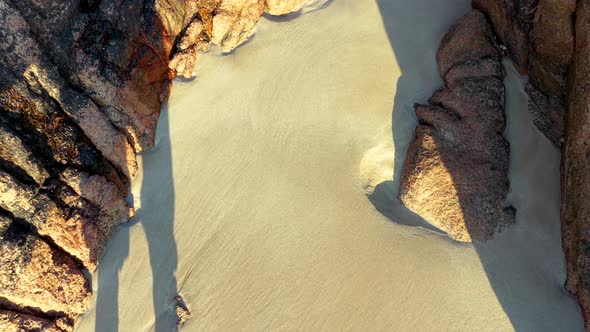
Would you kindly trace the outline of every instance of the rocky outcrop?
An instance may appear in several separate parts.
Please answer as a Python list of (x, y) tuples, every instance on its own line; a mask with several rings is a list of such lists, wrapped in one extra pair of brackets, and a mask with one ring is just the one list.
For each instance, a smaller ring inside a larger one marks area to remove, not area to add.
[(473, 7), (482, 11), (487, 15), (499, 40), (506, 48), (515, 65), (522, 74), (528, 74), (530, 82), (527, 91), (531, 97), (529, 109), (533, 116), (535, 125), (557, 146), (561, 148), (563, 133), (563, 121), (565, 114), (564, 109), (568, 68), (574, 52), (574, 15), (576, 8), (576, 0), (555, 1), (551, 0), (472, 0)]
[(282, 15), (300, 9), (312, 0), (273, 1), (269, 0), (63, 0), (52, 1), (26, 0), (0, 0), (0, 99), (0, 272), (0, 330), (69, 330), (77, 316), (85, 311), (90, 297), (89, 286), (81, 271), (85, 269), (94, 270), (109, 239), (118, 226), (129, 219), (134, 212), (125, 199), (130, 181), (137, 171), (136, 153), (152, 148), (159, 112), (169, 93), (172, 79), (178, 74), (192, 77), (198, 53), (207, 51), (212, 43), (228, 53), (252, 36), (254, 27), (265, 10), (274, 15)]
[[(75, 261), (64, 252), (56, 249), (40, 238), (30, 232), (30, 228), (25, 224), (0, 213), (0, 303), (5, 302), (4, 306), (20, 307), (34, 311), (51, 312), (55, 319), (83, 313), (90, 299), (90, 292), (88, 283)], [(22, 316), (9, 315), (2, 318), (4, 311), (0, 309), (0, 327), (3, 321), (9, 321)]]
[(454, 239), (459, 241), (488, 240), (500, 228), (514, 221), (514, 209), (503, 207), (508, 188), (508, 167), (509, 145), (501, 136), (505, 127), (504, 104), (503, 68), (501, 64), (501, 54), (494, 42), (494, 35), (483, 14), (474, 10), (467, 14), (451, 27), (441, 42), (437, 55), (438, 69), (445, 82), (445, 88), (435, 92), (429, 100), (430, 105), (417, 105), (416, 114), (420, 124), (417, 128), (415, 141), (409, 147), (402, 174), (400, 200), (411, 210), (446, 232)]
[(590, 0), (580, 0), (576, 14), (575, 37), (575, 51), (572, 65), (569, 72), (570, 83), (567, 104), (566, 132), (562, 158), (562, 202), (561, 209), (563, 245), (567, 263), (567, 275), (566, 288), (579, 298), (586, 324), (586, 330), (590, 332), (590, 180)]
[(19, 312), (4, 310), (0, 310), (0, 330), (13, 332), (30, 331), (61, 332), (69, 331), (71, 323), (64, 319), (60, 319), (54, 320), (35, 316)]

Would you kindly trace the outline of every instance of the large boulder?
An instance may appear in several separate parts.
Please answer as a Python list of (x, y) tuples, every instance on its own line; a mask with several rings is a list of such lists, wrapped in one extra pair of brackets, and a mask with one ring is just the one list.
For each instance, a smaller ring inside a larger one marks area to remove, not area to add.
[(501, 228), (514, 222), (514, 209), (503, 206), (508, 189), (508, 165), (509, 145), (501, 136), (505, 126), (504, 113), (504, 102), (503, 69), (500, 62), (501, 53), (494, 44), (492, 32), (483, 14), (474, 10), (467, 14), (451, 27), (443, 39), (437, 54), (439, 69), (445, 81), (445, 88), (435, 92), (429, 101), (430, 105), (417, 105), (416, 112), (420, 125), (416, 128), (416, 137), (409, 147), (402, 174), (400, 200), (412, 211), (420, 215), (458, 241), (488, 240)]

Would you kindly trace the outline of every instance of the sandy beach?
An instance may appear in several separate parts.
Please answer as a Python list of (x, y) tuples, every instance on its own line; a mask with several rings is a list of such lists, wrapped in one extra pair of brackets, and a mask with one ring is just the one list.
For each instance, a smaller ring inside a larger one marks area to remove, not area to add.
[(175, 81), (173, 92), (159, 122), (155, 149), (141, 156), (139, 176), (133, 181), (133, 199), (138, 215), (114, 235), (92, 280), (97, 297), (90, 311), (77, 321), (77, 331), (167, 331), (176, 328), (174, 296), (179, 293), (193, 314), (181, 330), (192, 331), (345, 330), (456, 331), (583, 331), (583, 323), (577, 302), (563, 288), (565, 267), (560, 238), (559, 207), (559, 151), (532, 124), (523, 87), (525, 81), (506, 60), (507, 124), (505, 136), (510, 143), (510, 193), (507, 201), (517, 209), (516, 223), (487, 243), (463, 244), (455, 242), (403, 207), (398, 200), (399, 172), (416, 124), (412, 104), (425, 101), (442, 83), (436, 68), (435, 55), (440, 39), (451, 24), (471, 7), (465, 0), (334, 0), (318, 10), (282, 18), (262, 18), (254, 37), (230, 54), (222, 55), (214, 50), (201, 57), (193, 81)]

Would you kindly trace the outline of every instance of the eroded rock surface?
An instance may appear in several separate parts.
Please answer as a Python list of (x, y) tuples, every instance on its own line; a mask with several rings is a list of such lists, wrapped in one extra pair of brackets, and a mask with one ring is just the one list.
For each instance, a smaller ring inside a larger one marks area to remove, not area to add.
[(402, 173), (400, 198), (407, 207), (447, 233), (454, 239), (459, 241), (488, 240), (502, 227), (514, 222), (514, 210), (503, 205), (508, 189), (508, 167), (509, 145), (501, 136), (505, 127), (503, 71), (500, 52), (494, 44), (494, 35), (483, 14), (474, 10), (467, 14), (451, 27), (443, 39), (437, 54), (438, 69), (445, 81), (445, 88), (435, 92), (429, 101), (430, 105), (417, 105), (416, 114), (420, 124), (417, 128), (415, 141), (410, 145)]
[(71, 330), (71, 323), (64, 319), (63, 318), (54, 320), (18, 312), (7, 310), (0, 310), (0, 330), (10, 332), (27, 332), (31, 331), (58, 332), (65, 332)]
[(531, 96), (531, 104), (529, 108), (534, 118), (534, 123), (556, 146), (560, 147), (563, 134), (563, 118), (565, 114), (559, 106), (565, 104), (565, 100), (568, 70), (574, 51), (574, 16), (576, 8), (576, 0), (555, 1), (551, 0), (472, 0), (473, 6), (486, 14), (499, 40), (506, 48), (508, 53), (521, 73), (529, 75), (530, 85), (527, 89), (527, 93)]
[(90, 291), (88, 283), (75, 261), (65, 253), (54, 248), (37, 236), (31, 233), (26, 224), (16, 221), (4, 214), (0, 214), (0, 298), (14, 305), (26, 308), (33, 312), (52, 312), (53, 315), (62, 316), (81, 314), (85, 311), (90, 299)]
[(575, 29), (576, 33), (575, 46), (575, 53), (572, 66), (570, 70), (570, 87), (567, 107), (566, 132), (562, 158), (562, 204), (561, 208), (563, 244), (567, 262), (567, 275), (566, 288), (579, 298), (586, 324), (586, 330), (590, 331), (590, 0), (578, 1)]

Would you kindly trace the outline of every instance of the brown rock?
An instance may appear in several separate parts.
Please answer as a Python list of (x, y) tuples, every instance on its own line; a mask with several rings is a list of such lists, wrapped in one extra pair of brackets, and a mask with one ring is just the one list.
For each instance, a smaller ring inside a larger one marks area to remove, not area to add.
[(530, 33), (531, 51), (529, 59), (529, 74), (532, 81), (546, 94), (560, 96), (565, 94), (567, 70), (572, 58), (574, 47), (574, 15), (576, 7), (576, 0), (540, 0), (535, 14), (534, 25)]
[(446, 87), (436, 92), (429, 101), (431, 105), (417, 105), (416, 112), (420, 125), (416, 130), (416, 139), (409, 147), (402, 174), (400, 200), (411, 210), (446, 232), (457, 241), (489, 240), (501, 227), (514, 222), (514, 210), (503, 205), (508, 189), (508, 145), (501, 135), (505, 127), (503, 72), (500, 62), (500, 53), (496, 50), (489, 33), (490, 29), (483, 15), (473, 10), (459, 20), (442, 40), (437, 56), (440, 71), (445, 79)]
[(479, 10), (487, 15), (497, 36), (506, 47), (518, 70), (522, 73), (527, 73), (530, 48), (529, 37), (529, 33), (532, 27), (532, 23), (535, 10), (539, 0), (472, 0), (472, 7)]
[(35, 181), (37, 185), (42, 185), (49, 175), (39, 160), (34, 156), (32, 152), (22, 141), (19, 137), (8, 128), (3, 126), (0, 123), (0, 159), (6, 163), (10, 163), (13, 167), (23, 171)]
[(565, 140), (562, 156), (562, 204), (561, 209), (563, 245), (567, 263), (567, 273), (566, 288), (571, 292), (576, 295), (580, 303), (586, 324), (586, 330), (590, 330), (590, 178), (590, 37), (590, 0), (580, 0), (576, 11), (575, 42), (575, 49), (572, 67), (569, 72), (570, 78), (570, 83), (567, 104), (568, 109), (566, 120)]
[(448, 31), (443, 38), (436, 57), (440, 76), (444, 78), (448, 71), (457, 65), (488, 58), (492, 58), (496, 59), (500, 57), (500, 52), (495, 46), (493, 33), (484, 16), (481, 12), (474, 10), (463, 16), (459, 24), (454, 24)]
[(547, 95), (537, 89), (529, 82), (524, 89), (529, 96), (529, 100), (528, 109), (533, 118), (533, 124), (557, 147), (561, 147), (562, 145), (565, 110), (564, 100), (561, 97), (553, 95)]
[(26, 84), (17, 80), (7, 68), (0, 62), (0, 116), (0, 122), (4, 126), (11, 129), (32, 151), (48, 171), (56, 173), (54, 169), (66, 166), (74, 167), (92, 173), (102, 175), (117, 185), (123, 191), (127, 190), (126, 179), (120, 175), (110, 162), (104, 158), (100, 152), (95, 149), (93, 145), (80, 129), (51, 99), (47, 94), (36, 94), (29, 90)]
[(46, 242), (31, 234), (28, 228), (12, 220), (7, 216), (0, 214), (0, 297), (14, 304), (43, 312), (58, 312), (69, 315), (77, 315), (83, 313), (86, 309), (90, 299), (90, 292), (88, 282), (74, 261), (67, 255), (49, 246)]
[(64, 332), (73, 330), (73, 327), (68, 325), (68, 323), (62, 320), (56, 321), (31, 315), (13, 311), (0, 309), (0, 330), (7, 332), (31, 332), (35, 331), (52, 332)]
[[(127, 220), (131, 214), (129, 209), (118, 195), (113, 185), (100, 178), (89, 178), (83, 174), (73, 175), (65, 175), (66, 179), (83, 194), (96, 201), (96, 205), (101, 204), (105, 209), (112, 208), (101, 213), (93, 212), (92, 204), (85, 204), (77, 207), (66, 204), (82, 199), (72, 191), (65, 200), (58, 185), (53, 191), (63, 208), (61, 208), (45, 194), (39, 192), (37, 188), (21, 183), (11, 175), (0, 170), (0, 208), (10, 212), (16, 217), (24, 220), (31, 224), (39, 234), (48, 237), (60, 248), (77, 258), (90, 270), (94, 270), (110, 235), (118, 224)], [(96, 194), (96, 190), (102, 190), (102, 194)], [(66, 214), (62, 209), (68, 208)]]

